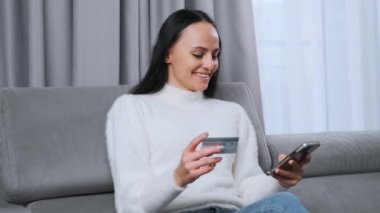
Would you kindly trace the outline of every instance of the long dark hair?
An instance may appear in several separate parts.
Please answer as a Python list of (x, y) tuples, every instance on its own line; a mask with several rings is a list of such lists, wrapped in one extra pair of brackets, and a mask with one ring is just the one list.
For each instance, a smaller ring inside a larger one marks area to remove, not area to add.
[[(148, 70), (144, 77), (131, 91), (132, 94), (148, 94), (157, 92), (163, 88), (168, 79), (168, 69), (165, 60), (169, 49), (173, 46), (180, 36), (182, 31), (191, 24), (204, 21), (210, 23), (217, 30), (216, 24), (214, 22), (205, 12), (197, 10), (182, 9), (171, 14), (165, 21), (161, 27), (152, 53), (152, 56)], [(216, 71), (210, 80), (208, 87), (204, 92), (205, 97), (213, 97), (216, 89), (218, 71)], [(221, 40), (219, 37), (219, 48), (221, 51)], [(220, 52), (218, 53), (218, 59), (219, 61)]]

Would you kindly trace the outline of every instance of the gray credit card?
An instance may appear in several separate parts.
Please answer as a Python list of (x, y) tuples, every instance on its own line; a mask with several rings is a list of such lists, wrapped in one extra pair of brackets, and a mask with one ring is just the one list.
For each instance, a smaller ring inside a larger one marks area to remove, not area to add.
[(217, 138), (207, 138), (203, 139), (202, 144), (202, 148), (205, 148), (213, 146), (223, 146), (223, 148), (220, 153), (221, 154), (227, 154), (236, 153), (237, 149), (237, 146), (239, 138), (237, 137), (219, 137)]

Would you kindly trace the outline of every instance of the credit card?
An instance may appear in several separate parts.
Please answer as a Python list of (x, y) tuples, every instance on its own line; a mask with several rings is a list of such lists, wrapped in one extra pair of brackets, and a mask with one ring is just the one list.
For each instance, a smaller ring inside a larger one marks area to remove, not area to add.
[(239, 138), (237, 137), (220, 137), (216, 138), (207, 138), (203, 139), (202, 144), (202, 148), (205, 148), (213, 146), (223, 146), (223, 148), (219, 154), (229, 154), (236, 153), (237, 149), (238, 142)]

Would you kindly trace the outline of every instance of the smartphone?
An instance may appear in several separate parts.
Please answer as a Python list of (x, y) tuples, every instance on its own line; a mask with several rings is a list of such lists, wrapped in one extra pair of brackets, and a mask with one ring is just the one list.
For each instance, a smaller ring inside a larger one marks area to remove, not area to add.
[(320, 143), (315, 141), (311, 141), (313, 142), (306, 142), (300, 145), (289, 154), (282, 160), (279, 162), (269, 170), (266, 173), (267, 175), (271, 175), (277, 168), (280, 168), (286, 170), (290, 170), (290, 166), (288, 163), (289, 160), (294, 160), (298, 162), (301, 162), (306, 156), (306, 155), (311, 153), (315, 150), (320, 146)]
[(237, 146), (239, 139), (238, 137), (220, 137), (216, 138), (207, 138), (203, 139), (202, 144), (202, 148), (205, 148), (213, 146), (223, 146), (223, 148), (219, 154), (231, 154), (236, 153), (237, 149)]

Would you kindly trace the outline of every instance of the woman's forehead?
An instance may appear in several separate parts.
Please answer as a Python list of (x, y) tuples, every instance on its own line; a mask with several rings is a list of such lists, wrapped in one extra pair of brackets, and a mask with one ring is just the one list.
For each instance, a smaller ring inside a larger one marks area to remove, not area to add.
[(185, 46), (196, 47), (203, 47), (207, 48), (211, 45), (212, 46), (216, 46), (213, 48), (219, 48), (219, 36), (214, 26), (211, 24), (207, 22), (199, 22), (192, 24), (187, 27), (183, 30), (179, 39), (178, 43), (188, 44)]

